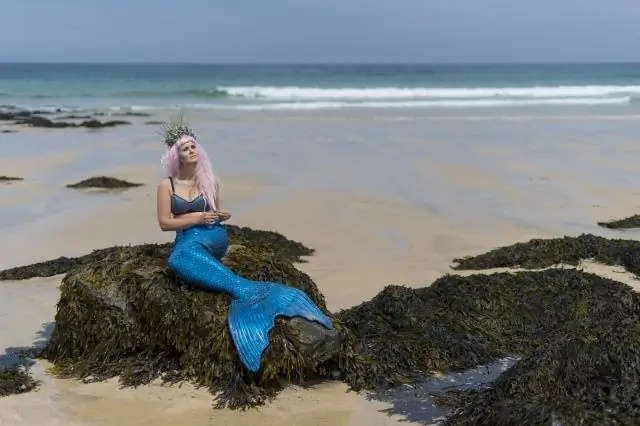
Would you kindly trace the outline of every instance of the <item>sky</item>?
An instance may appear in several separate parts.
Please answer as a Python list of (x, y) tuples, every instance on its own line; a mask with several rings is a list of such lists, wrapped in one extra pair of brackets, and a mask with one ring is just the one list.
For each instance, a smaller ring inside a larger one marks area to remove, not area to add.
[(640, 0), (225, 0), (0, 0), (0, 62), (177, 62), (220, 63), (438, 63), (640, 62)]

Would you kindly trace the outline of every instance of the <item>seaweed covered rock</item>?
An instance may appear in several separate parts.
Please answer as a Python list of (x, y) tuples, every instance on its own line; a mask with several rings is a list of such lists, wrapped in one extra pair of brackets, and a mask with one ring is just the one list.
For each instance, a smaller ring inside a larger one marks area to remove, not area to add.
[(24, 180), (24, 179), (20, 177), (8, 176), (3, 175), (1, 176), (0, 177), (0, 182), (7, 182), (20, 181)]
[(640, 423), (640, 407), (638, 403), (640, 367), (638, 356), (640, 349), (640, 323), (637, 317), (630, 317), (621, 322), (614, 322), (581, 330), (575, 330), (577, 334), (568, 334), (535, 351), (504, 373), (487, 389), (446, 393), (435, 398), (437, 402), (454, 410), (453, 415), (444, 423), (451, 426), (535, 424), (544, 425), (562, 424), (566, 426), (591, 425), (628, 425)]
[(37, 388), (39, 383), (29, 374), (28, 368), (22, 365), (14, 365), (0, 368), (0, 397), (29, 392)]
[(140, 183), (134, 183), (119, 179), (111, 177), (103, 176), (98, 176), (96, 177), (92, 177), (73, 184), (68, 184), (66, 188), (92, 188), (115, 189), (119, 189), (137, 187), (144, 185)]
[(604, 222), (598, 222), (599, 226), (611, 229), (621, 229), (640, 228), (640, 215), (634, 215), (629, 217), (621, 219)]
[(629, 311), (630, 300), (636, 300), (635, 293), (628, 286), (593, 275), (567, 269), (552, 269), (540, 272), (481, 274), (465, 277), (447, 274), (428, 287), (414, 289), (398, 286), (388, 286), (371, 300), (341, 312), (337, 316), (363, 345), (364, 354), (376, 365), (375, 381), (364, 386), (370, 388), (418, 380), (437, 371), (459, 371), (495, 360), (506, 355), (527, 353), (544, 345), (548, 340), (565, 334), (570, 327), (583, 327), (586, 320), (607, 322), (617, 315), (624, 317)]
[[(359, 377), (363, 388), (373, 389), (420, 381), (436, 372), (461, 371), (513, 354), (526, 357), (499, 379), (496, 385), (488, 390), (449, 393), (436, 398), (441, 406), (450, 408), (454, 414), (449, 421), (451, 425), (500, 425), (531, 424), (550, 425), (550, 416), (561, 418), (564, 425), (581, 424), (639, 424), (640, 411), (632, 396), (639, 388), (640, 366), (637, 356), (640, 342), (640, 297), (628, 285), (570, 268), (512, 273), (477, 274), (465, 277), (448, 275), (437, 280), (429, 287), (414, 289), (390, 285), (370, 301), (341, 312), (337, 316), (353, 334), (370, 366), (368, 373)], [(629, 420), (621, 423), (612, 423), (613, 418)], [(592, 423), (591, 418), (604, 421)]]
[(583, 260), (592, 259), (598, 262), (612, 266), (623, 266), (632, 272), (640, 271), (640, 263), (636, 263), (640, 247), (640, 241), (620, 239), (610, 239), (589, 234), (583, 234), (577, 237), (568, 237), (544, 239), (535, 239), (525, 242), (497, 248), (480, 255), (454, 259), (457, 264), (452, 268), (456, 270), (477, 270), (507, 267), (518, 267), (528, 269), (544, 268), (560, 264), (577, 265)]
[(131, 124), (130, 122), (119, 120), (104, 121), (104, 122), (94, 119), (85, 120), (80, 123), (76, 123), (63, 121), (53, 121), (49, 119), (33, 113), (29, 113), (29, 115), (21, 117), (15, 117), (15, 124), (24, 125), (31, 127), (48, 128), (76, 128), (81, 127), (93, 129), (105, 128)]
[[(272, 231), (259, 230), (230, 224), (224, 224), (230, 239), (230, 247), (238, 247), (249, 246), (264, 253), (279, 257), (292, 262), (304, 262), (303, 256), (309, 256), (313, 254), (314, 250), (296, 241), (291, 240), (276, 232)], [(63, 256), (53, 259), (28, 265), (14, 267), (0, 271), (0, 280), (23, 280), (38, 277), (47, 277), (67, 273), (76, 265), (85, 265), (101, 261), (120, 248), (118, 246), (95, 250), (83, 256), (75, 257), (69, 257)], [(155, 246), (159, 250), (170, 250), (171, 243)], [(140, 248), (152, 248), (148, 245), (144, 245)]]
[[(207, 387), (218, 396), (218, 406), (243, 407), (262, 404), (282, 388), (282, 378), (303, 378), (316, 374), (323, 375), (340, 364), (345, 341), (338, 329), (328, 330), (318, 324), (299, 318), (288, 319), (278, 318), (270, 336), (270, 344), (263, 356), (262, 369), (255, 375), (246, 370), (240, 362), (229, 334), (227, 324), (229, 297), (223, 294), (193, 290), (185, 287), (166, 266), (170, 245), (145, 245), (113, 248), (99, 260), (77, 265), (63, 278), (54, 331), (41, 356), (55, 363), (57, 371), (61, 376), (97, 380), (118, 376), (123, 384), (133, 386), (149, 382), (157, 378), (170, 382), (185, 380)], [(290, 260), (246, 243), (243, 247), (233, 251), (224, 260), (225, 264), (239, 275), (254, 280), (282, 282), (305, 291), (322, 310), (327, 312), (324, 298), (310, 278), (295, 268)]]

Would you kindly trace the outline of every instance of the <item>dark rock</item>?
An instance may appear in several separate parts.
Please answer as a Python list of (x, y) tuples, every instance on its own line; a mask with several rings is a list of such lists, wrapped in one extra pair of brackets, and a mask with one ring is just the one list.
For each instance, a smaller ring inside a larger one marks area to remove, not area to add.
[(24, 125), (32, 127), (47, 128), (77, 128), (81, 127), (94, 129), (99, 128), (112, 127), (122, 125), (127, 125), (132, 124), (126, 121), (116, 120), (103, 122), (93, 119), (86, 120), (80, 123), (67, 122), (61, 121), (54, 121), (41, 116), (49, 112), (41, 111), (6, 111), (4, 112), (0, 112), (0, 120), (5, 121), (13, 121), (19, 125)]
[(0, 397), (4, 397), (15, 394), (19, 394), (29, 392), (37, 388), (39, 384), (39, 382), (33, 379), (26, 367), (22, 365), (13, 365), (8, 367), (0, 367)]
[[(543, 271), (534, 271), (442, 277), (426, 288), (412, 289), (391, 285), (370, 301), (336, 314), (360, 345), (370, 370), (361, 376), (365, 388), (384, 388), (406, 383), (418, 383), (434, 372), (462, 371), (513, 354), (521, 354), (523, 358), (486, 391), (458, 391), (437, 396), (436, 402), (452, 414), (449, 425), (550, 425), (551, 414), (564, 425), (605, 424), (640, 424), (640, 406), (636, 403), (639, 390), (640, 362), (637, 356), (640, 345), (640, 296), (625, 284), (572, 269), (551, 269)], [(391, 408), (387, 412), (391, 414), (411, 414)]]
[(599, 226), (611, 229), (619, 229), (640, 228), (640, 215), (634, 215), (629, 217), (621, 219), (609, 221), (610, 222), (598, 222)]
[[(86, 257), (55, 262), (46, 267), (0, 272), (0, 277), (28, 275), (37, 271), (70, 269), (63, 281), (54, 332), (41, 356), (53, 362), (60, 375), (93, 381), (118, 376), (124, 385), (140, 385), (158, 377), (167, 382), (190, 381), (220, 393), (217, 406), (246, 407), (263, 403), (282, 389), (284, 377), (307, 378), (316, 375), (344, 380), (352, 390), (384, 391), (397, 386), (419, 383), (436, 372), (462, 371), (516, 353), (521, 359), (492, 384), (482, 389), (447, 392), (436, 397), (437, 404), (450, 411), (450, 425), (549, 425), (555, 420), (561, 425), (612, 424), (640, 424), (640, 405), (636, 396), (640, 391), (640, 295), (626, 284), (577, 270), (564, 268), (512, 273), (477, 274), (469, 276), (445, 275), (427, 287), (415, 289), (396, 285), (388, 286), (369, 301), (332, 315), (337, 330), (329, 331), (301, 319), (278, 319), (263, 359), (263, 369), (256, 376), (246, 372), (237, 359), (226, 328), (228, 296), (187, 290), (166, 267), (171, 244), (114, 247), (94, 252)], [(460, 268), (488, 268), (514, 266), (541, 268), (560, 263), (577, 264), (584, 258), (622, 266), (634, 273), (640, 273), (640, 242), (585, 235), (544, 240), (537, 239), (458, 260)], [(235, 248), (223, 261), (230, 269), (249, 279), (283, 282), (304, 290), (326, 312), (324, 297), (310, 277), (295, 268), (292, 262), (313, 251), (276, 233), (226, 225)], [(394, 406), (388, 413), (410, 416)]]
[(92, 116), (86, 115), (65, 115), (67, 116), (62, 116), (55, 118), (58, 120), (76, 120), (80, 119), (85, 120), (92, 119)]
[(161, 125), (164, 123), (161, 121), (155, 121), (151, 120), (153, 121), (147, 121), (143, 124), (150, 125)]
[(80, 127), (84, 127), (93, 129), (98, 128), (113, 127), (123, 125), (130, 125), (131, 123), (126, 121), (118, 120), (114, 120), (103, 122), (93, 119), (84, 121), (77, 126)]
[(17, 111), (13, 112), (0, 112), (0, 120), (5, 121), (10, 121), (22, 119), (26, 118), (31, 117), (32, 113), (28, 111)]
[[(290, 240), (278, 233), (272, 231), (256, 230), (246, 227), (240, 227), (236, 225), (225, 224), (230, 240), (230, 247), (235, 246), (242, 247), (246, 246), (255, 247), (265, 253), (270, 253), (291, 262), (304, 262), (303, 256), (309, 256), (313, 254), (314, 250), (298, 242)], [(38, 277), (47, 277), (67, 273), (75, 266), (91, 264), (102, 260), (119, 247), (111, 247), (95, 250), (83, 256), (75, 257), (62, 257), (29, 265), (20, 266), (0, 271), (0, 281), (9, 280), (23, 280)], [(158, 245), (158, 250), (169, 250), (171, 243)]]
[(0, 182), (6, 182), (17, 181), (21, 181), (25, 179), (20, 177), (6, 176), (2, 175), (1, 177), (0, 175)]
[(124, 112), (122, 113), (115, 113), (111, 114), (112, 116), (127, 117), (148, 117), (152, 116), (152, 114), (141, 112)]
[(0, 133), (6, 134), (17, 133), (17, 131), (16, 130), (6, 129), (2, 129), (4, 130), (0, 130)]
[[(242, 407), (262, 404), (283, 388), (282, 378), (304, 378), (327, 374), (338, 364), (348, 340), (340, 331), (339, 322), (335, 330), (327, 330), (317, 324), (299, 318), (289, 319), (278, 318), (270, 336), (270, 344), (263, 357), (263, 368), (256, 375), (246, 372), (238, 359), (227, 328), (229, 297), (223, 294), (190, 290), (183, 286), (166, 267), (170, 245), (144, 245), (111, 249), (102, 260), (75, 267), (63, 278), (54, 331), (41, 356), (54, 363), (59, 376), (96, 381), (118, 376), (124, 386), (137, 386), (158, 378), (166, 382), (189, 381), (208, 388), (215, 393), (220, 392), (217, 406)], [(252, 247), (245, 247), (230, 253), (223, 262), (235, 272), (248, 279), (283, 282), (304, 291), (326, 312), (324, 298), (310, 278), (295, 268), (290, 261)]]
[(509, 267), (531, 269), (544, 268), (560, 264), (577, 265), (584, 259), (593, 259), (601, 263), (613, 266), (617, 265), (634, 268), (639, 266), (628, 263), (630, 253), (637, 252), (640, 248), (640, 242), (635, 240), (609, 239), (589, 234), (583, 234), (577, 237), (568, 237), (545, 239), (533, 239), (527, 242), (497, 248), (486, 253), (476, 256), (469, 256), (453, 260), (459, 264), (452, 268), (458, 270), (474, 270)]
[(16, 124), (34, 127), (49, 128), (69, 128), (84, 127), (93, 129), (111, 127), (122, 125), (129, 125), (129, 122), (117, 120), (103, 122), (93, 119), (84, 121), (80, 123), (76, 123), (57, 121), (55, 122), (46, 118), (38, 116), (32, 116), (22, 119), (16, 120)]
[(61, 122), (54, 122), (44, 117), (34, 115), (30, 116), (16, 120), (16, 124), (22, 125), (26, 125), (31, 127), (52, 128), (61, 128), (76, 127), (75, 123)]
[(66, 185), (67, 188), (92, 188), (115, 189), (120, 189), (144, 186), (140, 183), (134, 183), (112, 177), (100, 176), (97, 177), (92, 177), (76, 183)]

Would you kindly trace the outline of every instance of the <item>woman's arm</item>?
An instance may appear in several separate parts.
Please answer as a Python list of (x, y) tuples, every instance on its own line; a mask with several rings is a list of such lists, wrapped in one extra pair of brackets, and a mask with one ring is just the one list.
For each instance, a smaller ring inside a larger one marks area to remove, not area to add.
[(167, 178), (158, 184), (157, 195), (157, 217), (158, 223), (162, 231), (176, 231), (191, 227), (197, 224), (200, 218), (201, 214), (187, 214), (177, 217), (173, 217), (171, 213), (171, 189)]

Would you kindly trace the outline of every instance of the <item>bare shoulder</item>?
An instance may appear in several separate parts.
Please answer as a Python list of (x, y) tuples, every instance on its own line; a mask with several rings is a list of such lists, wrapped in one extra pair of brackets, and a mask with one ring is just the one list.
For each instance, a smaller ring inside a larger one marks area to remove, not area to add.
[(165, 178), (161, 180), (158, 185), (158, 192), (171, 192), (171, 187), (170, 180), (167, 178)]

